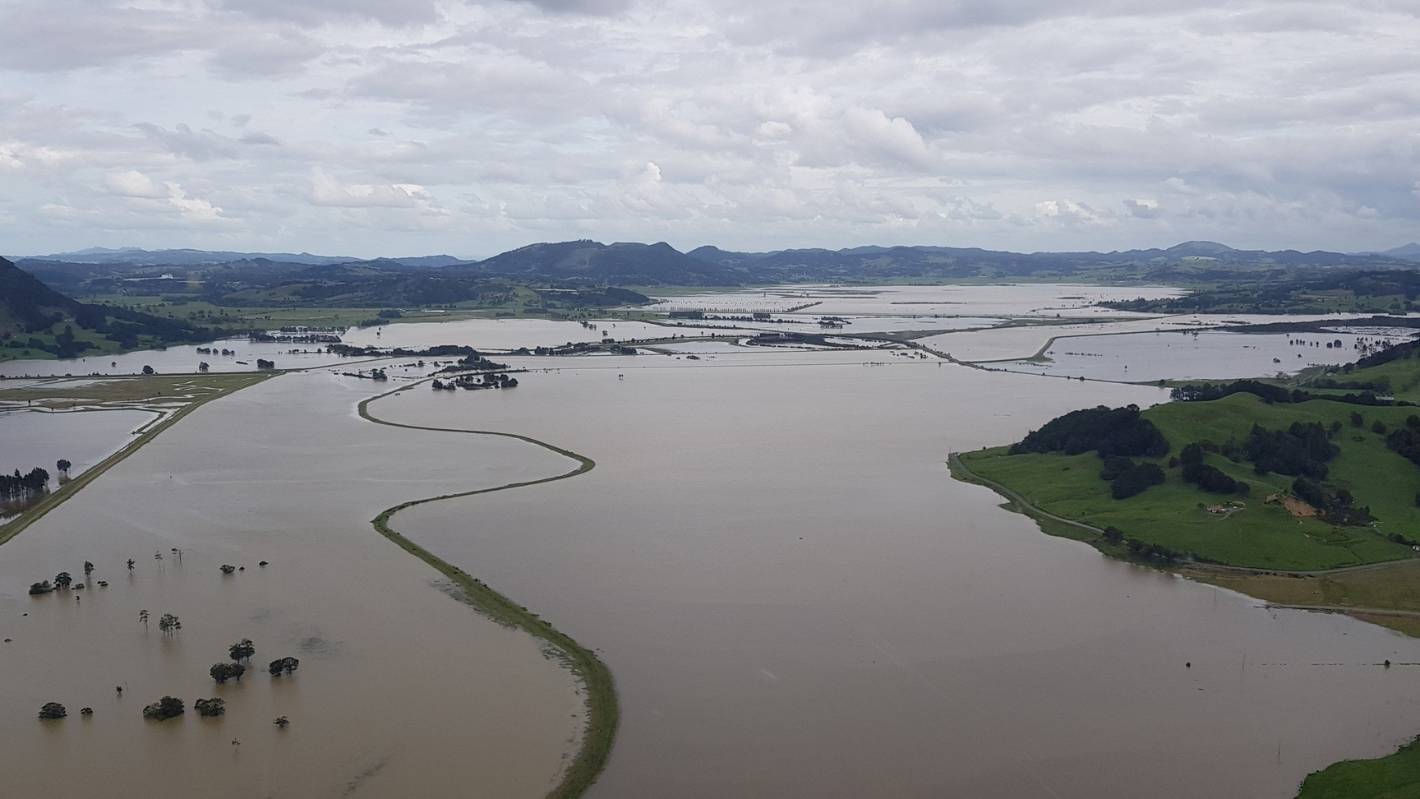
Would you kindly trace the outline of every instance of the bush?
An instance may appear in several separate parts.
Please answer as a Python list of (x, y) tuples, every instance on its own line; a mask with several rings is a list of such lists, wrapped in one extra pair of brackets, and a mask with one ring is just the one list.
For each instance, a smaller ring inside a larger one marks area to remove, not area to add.
[(1147, 462), (1138, 465), (1118, 475), (1111, 483), (1111, 494), (1115, 500), (1124, 499), (1141, 493), (1150, 487), (1164, 482), (1165, 478), (1163, 470), (1156, 464)]
[(1242, 484), (1215, 467), (1202, 463), (1193, 463), (1183, 467), (1182, 474), (1184, 481), (1194, 484), (1205, 491), (1224, 494), (1237, 493)]

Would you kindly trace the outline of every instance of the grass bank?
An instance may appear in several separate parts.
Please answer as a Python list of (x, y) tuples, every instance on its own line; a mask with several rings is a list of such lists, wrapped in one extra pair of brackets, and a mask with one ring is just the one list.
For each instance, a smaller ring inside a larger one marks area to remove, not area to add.
[(583, 684), (586, 692), (587, 718), (580, 749), (558, 784), (548, 795), (553, 799), (569, 799), (580, 796), (594, 783), (609, 758), (619, 720), (619, 708), (613, 676), (604, 663), (591, 651), (541, 617), (402, 535), (389, 523), (395, 514), (410, 507), (434, 502), (532, 486), (571, 478), (585, 473), (596, 467), (593, 460), (580, 454), (528, 436), (504, 432), (423, 426), (393, 422), (376, 417), (368, 409), (372, 402), (410, 388), (406, 386), (364, 400), (357, 405), (360, 417), (373, 423), (408, 429), (516, 439), (548, 450), (572, 460), (577, 465), (566, 472), (543, 478), (407, 501), (386, 509), (371, 521), (375, 529), (398, 546), (428, 564), (459, 587), (464, 601), (500, 624), (522, 630), (549, 646)]
[(1375, 759), (1342, 761), (1307, 776), (1298, 792), (1298, 799), (1411, 799), (1420, 796), (1420, 739), (1416, 739), (1390, 755)]

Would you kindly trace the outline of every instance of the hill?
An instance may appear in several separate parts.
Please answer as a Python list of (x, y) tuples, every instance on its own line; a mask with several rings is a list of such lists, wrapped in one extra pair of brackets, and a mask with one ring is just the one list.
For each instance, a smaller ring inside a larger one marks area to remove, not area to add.
[(984, 278), (1085, 278), (1094, 280), (1199, 282), (1235, 279), (1240, 274), (1250, 274), (1260, 279), (1295, 274), (1297, 270), (1326, 270), (1336, 268), (1414, 268), (1414, 264), (1394, 256), (1319, 252), (1239, 250), (1214, 242), (1193, 241), (1162, 249), (1142, 249), (1107, 252), (1051, 252), (1019, 253), (983, 249), (927, 246), (859, 247), (838, 250), (799, 249), (764, 252), (734, 252), (707, 245), (690, 251), (690, 257), (744, 272), (750, 281), (941, 279)]
[(49, 356), (72, 357), (91, 352), (105, 352), (182, 342), (211, 340), (225, 332), (108, 305), (82, 303), (53, 290), (37, 278), (0, 257), (0, 359)]
[(468, 267), (451, 267), (488, 275), (496, 275), (526, 279), (576, 281), (615, 285), (648, 285), (731, 286), (745, 282), (747, 275), (735, 268), (688, 256), (665, 244), (614, 243), (609, 245), (588, 240), (534, 244), (500, 254)]

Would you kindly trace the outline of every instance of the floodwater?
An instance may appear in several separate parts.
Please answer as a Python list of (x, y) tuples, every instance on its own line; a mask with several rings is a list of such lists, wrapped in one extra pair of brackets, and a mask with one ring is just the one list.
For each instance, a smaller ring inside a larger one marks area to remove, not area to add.
[[(1046, 361), (1002, 361), (992, 367), (1021, 373), (1125, 381), (1150, 381), (1164, 379), (1221, 379), (1292, 374), (1309, 367), (1350, 363), (1363, 355), (1357, 340), (1399, 342), (1403, 337), (1335, 333), (1325, 334), (1251, 334), (1214, 331), (1175, 331), (1165, 332), (1063, 337), (1055, 340), (1044, 354)], [(1329, 346), (1338, 341), (1342, 346)]]
[[(1055, 415), (1087, 405), (1162, 402), (1163, 390), (975, 370), (907, 351), (803, 351), (684, 342), (682, 356), (505, 358), (527, 371), (514, 391), (432, 392), (423, 384), (371, 404), (375, 415), (399, 423), (527, 434), (596, 459), (596, 469), (572, 479), (417, 506), (394, 516), (393, 527), (547, 619), (604, 657), (616, 678), (624, 715), (612, 759), (592, 797), (1291, 796), (1304, 774), (1342, 758), (1380, 756), (1420, 731), (1420, 669), (1377, 664), (1420, 662), (1420, 642), (1343, 617), (1266, 609), (1245, 597), (1104, 558), (1088, 547), (1041, 534), (1029, 519), (1002, 510), (994, 492), (949, 478), (947, 453), (1012, 441)], [(436, 572), (374, 533), (368, 520), (396, 502), (553, 476), (573, 465), (564, 457), (513, 439), (378, 426), (355, 416), (355, 403), (417, 375), (394, 366), (385, 385), (337, 376), (339, 368), (287, 374), (203, 406), (0, 549), (0, 699), (0, 775), (17, 796), (51, 791), (59, 778), (121, 796), (148, 794), (158, 778), (171, 796), (543, 796), (576, 748), (584, 707), (574, 679), (526, 635), (496, 626), (450, 596)], [(941, 286), (785, 290), (764, 302), (825, 301), (803, 315), (1119, 318), (1089, 301), (1150, 293), (1137, 287)], [(384, 347), (459, 344), (502, 349), (665, 331), (638, 324), (471, 320), (359, 331)], [(930, 340), (938, 350), (1027, 356), (1063, 330), (1175, 329), (1195, 322), (1176, 318), (947, 333)], [(145, 722), (138, 711), (162, 695), (226, 698), (226, 718)], [(88, 560), (110, 587), (30, 598), (27, 585)], [(255, 670), (239, 684), (215, 687), (206, 670), (242, 637), (256, 642)], [(294, 678), (270, 679), (263, 664), (285, 654), (302, 659)], [(33, 714), (51, 699), (69, 706), (67, 721), (39, 723)], [(183, 618), (175, 637), (156, 629), (164, 611)], [(246, 567), (224, 578), (220, 563)]]
[(100, 410), (65, 412), (48, 412), (13, 410), (0, 413), (0, 472), (10, 473), (17, 469), (24, 473), (39, 465), (52, 474), (52, 481), (58, 478), (56, 463), (60, 458), (69, 460), (72, 464), (70, 475), (75, 477), (132, 441), (134, 433), (158, 417), (157, 412), (138, 410)]
[(1004, 316), (1126, 317), (1136, 315), (1095, 306), (1101, 301), (1178, 296), (1182, 292), (1175, 288), (1156, 286), (1106, 287), (1065, 284), (1025, 283), (1002, 285), (899, 285), (848, 287), (824, 286), (789, 286), (702, 293), (663, 298), (648, 310), (702, 310), (718, 312), (768, 311), (779, 313), (814, 303), (795, 312), (811, 316), (831, 315), (846, 316), (865, 314)]
[(341, 336), (346, 343), (359, 346), (400, 347), (425, 347), (438, 344), (468, 345), (484, 350), (507, 350), (522, 347), (550, 347), (583, 342), (600, 342), (606, 336), (620, 341), (642, 339), (668, 338), (676, 335), (691, 336), (734, 334), (732, 330), (680, 327), (629, 321), (596, 321), (593, 328), (586, 328), (578, 322), (537, 319), (467, 319), (448, 322), (404, 323), (365, 329), (353, 328)]
[[(160, 374), (197, 373), (201, 363), (206, 362), (212, 372), (251, 372), (257, 370), (256, 362), (259, 358), (273, 361), (279, 369), (293, 369), (337, 364), (349, 359), (319, 351), (326, 345), (306, 343), (266, 343), (252, 342), (245, 338), (235, 338), (199, 345), (175, 345), (162, 350), (148, 350), (109, 355), (92, 355), (71, 359), (19, 360), (0, 362), (0, 377), (119, 375), (141, 374), (144, 366), (150, 366)], [(235, 350), (237, 355), (203, 354), (195, 351), (198, 347)]]
[(801, 365), (774, 369), (675, 362), (677, 368), (636, 368), (652, 359), (616, 359), (619, 366), (529, 374), (517, 392), (487, 392), (451, 403), (422, 390), (375, 403), (372, 412), (401, 422), (520, 431), (594, 457), (597, 469), (574, 480), (413, 508), (399, 528), (447, 559), (478, 564), (478, 573), (603, 654), (617, 677), (624, 715), (614, 757), (592, 796), (896, 796), (1290, 796), (1303, 775), (1343, 757), (1379, 755), (1416, 734), (1420, 670), (1379, 668), (1380, 660), (1420, 660), (1420, 643), (1346, 618), (1264, 609), (1247, 598), (1104, 558), (1088, 547), (1042, 535), (1028, 519), (1001, 510), (995, 493), (948, 478), (946, 453), (1009, 441), (1056, 414), (1086, 405), (1157, 402), (1164, 394), (1152, 388), (1040, 382), (1038, 378), (908, 362), (872, 369), (843, 363), (815, 365), (812, 353), (795, 355)]
[[(573, 678), (526, 635), (497, 626), (439, 589), (439, 574), (376, 534), (369, 522), (382, 508), (410, 499), (565, 472), (567, 460), (518, 441), (396, 429), (363, 421), (353, 411), (355, 402), (373, 392), (369, 383), (318, 372), (283, 375), (200, 408), (0, 548), (0, 639), (0, 767), (6, 796), (41, 795), (60, 783), (96, 788), (106, 796), (301, 797), (447, 795), (541, 797), (556, 782), (580, 732), (583, 708)], [(216, 686), (206, 672), (240, 638), (252, 638), (258, 653), (242, 683)], [(85, 559), (97, 565), (86, 590), (30, 598), (27, 585), (66, 569), (80, 581)], [(162, 723), (143, 720), (140, 708), (168, 693), (187, 702), (187, 716)], [(190, 709), (196, 697), (225, 697), (227, 716), (203, 720)], [(292, 678), (270, 678), (264, 664), (287, 654), (301, 660)], [(66, 704), (69, 719), (41, 723), (34, 716), (46, 700)], [(164, 612), (178, 614), (183, 629), (169, 638), (157, 629)], [(223, 562), (246, 567), (230, 577), (218, 572)], [(284, 731), (271, 723), (280, 714), (292, 721)], [(150, 610), (150, 624), (139, 623), (139, 609)]]

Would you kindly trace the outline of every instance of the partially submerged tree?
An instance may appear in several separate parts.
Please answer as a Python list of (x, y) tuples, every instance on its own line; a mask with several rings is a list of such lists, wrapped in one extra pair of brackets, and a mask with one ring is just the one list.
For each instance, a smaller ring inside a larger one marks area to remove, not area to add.
[(202, 717), (214, 717), (223, 715), (225, 712), (225, 703), (222, 698), (214, 697), (213, 698), (197, 699), (194, 703), (194, 708)]
[(233, 661), (247, 661), (254, 655), (255, 649), (252, 640), (243, 638), (240, 642), (229, 646), (229, 655)]
[(232, 565), (228, 564), (222, 564), (220, 567), (220, 571), (225, 575), (229, 575), (236, 571), (236, 567)]
[(53, 585), (47, 580), (31, 584), (28, 591), (29, 595), (40, 595), (49, 593), (55, 590)]
[(299, 668), (299, 659), (287, 656), (270, 662), (269, 667), (269, 673), (273, 676), (289, 675)]
[(62, 589), (67, 589), (72, 582), (72, 578), (70, 574), (62, 571), (56, 575), (53, 581), (56, 587)]
[(148, 625), (150, 616), (149, 611), (145, 609), (141, 609), (138, 614), (138, 619), (146, 628)]
[(169, 613), (165, 613), (160, 617), (159, 626), (161, 631), (166, 634), (176, 634), (182, 627), (180, 620), (176, 615)]
[(86, 577), (94, 571), (95, 567), (93, 563), (86, 560), (83, 565), (83, 570), (86, 576)]
[(219, 663), (213, 665), (209, 670), (210, 675), (218, 684), (223, 684), (230, 679), (239, 681), (245, 672), (246, 667), (240, 663)]
[(69, 460), (60, 458), (56, 463), (57, 469), (61, 476), (67, 478), (72, 467), (72, 464)]
[(167, 720), (184, 714), (185, 710), (184, 704), (181, 699), (169, 696), (164, 696), (157, 702), (144, 707), (142, 713), (144, 718), (156, 720)]
[(56, 719), (61, 719), (67, 717), (67, 711), (64, 705), (56, 702), (47, 702), (41, 708), (38, 714), (38, 718), (47, 720)]
[(273, 724), (283, 729), (290, 725), (289, 718), (283, 715), (275, 718)]

